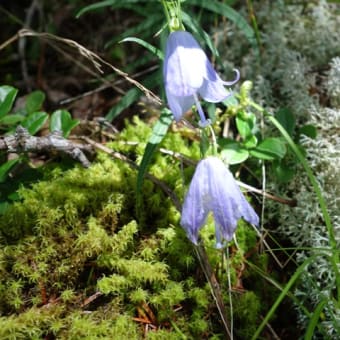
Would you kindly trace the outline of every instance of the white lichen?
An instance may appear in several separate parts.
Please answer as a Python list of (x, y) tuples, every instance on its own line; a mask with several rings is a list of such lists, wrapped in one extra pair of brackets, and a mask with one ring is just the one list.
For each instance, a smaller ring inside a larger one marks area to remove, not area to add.
[[(332, 222), (337, 243), (340, 250), (340, 68), (340, 39), (339, 30), (340, 24), (339, 5), (322, 0), (310, 2), (297, 2), (290, 4), (280, 0), (275, 2), (267, 1), (253, 4), (262, 44), (261, 59), (257, 59), (256, 54), (238, 28), (232, 25), (227, 28), (222, 24), (217, 30), (223, 32), (226, 41), (220, 38), (219, 50), (225, 67), (241, 67), (242, 78), (252, 80), (254, 84), (253, 98), (267, 109), (275, 113), (280, 107), (288, 107), (295, 115), (298, 127), (304, 124), (313, 124), (319, 133), (315, 139), (302, 136), (300, 141), (306, 152), (306, 156), (322, 190)], [(311, 312), (326, 296), (329, 300), (323, 311), (323, 316), (319, 321), (329, 338), (336, 338), (340, 325), (340, 313), (330, 298), (334, 294), (335, 274), (329, 258), (330, 252), (326, 251), (330, 246), (328, 234), (317, 198), (301, 166), (296, 176), (288, 185), (282, 186), (268, 178), (267, 188), (296, 199), (298, 203), (296, 209), (267, 201), (266, 212), (269, 221), (274, 215), (279, 223), (279, 230), (284, 238), (288, 238), (298, 250), (294, 259), (300, 264), (311, 256), (318, 254), (312, 264), (308, 266), (295, 291), (296, 296)], [(298, 308), (298, 321), (301, 327), (307, 327), (309, 321), (302, 310)], [(241, 8), (241, 14), (248, 16), (247, 8)], [(319, 337), (316, 330), (314, 337)]]
[(330, 70), (328, 74), (327, 86), (326, 86), (331, 102), (332, 106), (335, 107), (339, 108), (340, 106), (340, 57), (336, 57), (331, 61), (330, 66)]

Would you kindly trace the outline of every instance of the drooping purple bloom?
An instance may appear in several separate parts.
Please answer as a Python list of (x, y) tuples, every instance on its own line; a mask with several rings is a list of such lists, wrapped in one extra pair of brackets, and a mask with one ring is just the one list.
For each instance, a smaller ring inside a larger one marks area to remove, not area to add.
[(236, 182), (232, 174), (220, 159), (216, 157), (210, 156), (200, 161), (197, 166), (188, 191), (184, 201), (180, 223), (187, 233), (188, 238), (195, 244), (197, 244), (199, 230), (203, 227), (209, 212), (212, 212), (215, 222), (216, 246), (221, 248), (223, 240), (230, 241), (232, 238), (236, 228), (238, 220), (242, 218), (248, 222), (255, 225), (259, 225), (259, 218), (244, 196)]
[(223, 86), (230, 86), (236, 83), (239, 79), (239, 73), (236, 69), (237, 75), (235, 80), (228, 82), (221, 79), (212, 66), (206, 55), (192, 35), (185, 31), (175, 31), (170, 34), (167, 41), (165, 58), (163, 70), (166, 94), (169, 106), (174, 115), (176, 121), (180, 120), (185, 112), (188, 111), (195, 103), (200, 117), (200, 125), (205, 126), (209, 124), (205, 117), (197, 95), (202, 97), (206, 101), (215, 103), (225, 100), (230, 94)]

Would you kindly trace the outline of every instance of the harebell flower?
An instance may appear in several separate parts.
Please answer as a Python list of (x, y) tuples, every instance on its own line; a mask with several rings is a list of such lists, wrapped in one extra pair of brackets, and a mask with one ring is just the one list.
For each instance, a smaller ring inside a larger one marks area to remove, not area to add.
[(185, 112), (189, 110), (195, 104), (200, 117), (199, 125), (204, 128), (211, 123), (206, 119), (200, 103), (198, 96), (209, 102), (216, 103), (225, 100), (230, 94), (223, 86), (230, 86), (236, 83), (239, 79), (239, 71), (235, 70), (237, 74), (235, 80), (228, 82), (221, 79), (214, 69), (201, 47), (191, 34), (185, 31), (173, 31), (169, 36), (167, 40), (165, 58), (163, 69), (165, 88), (168, 104), (174, 115), (175, 120), (179, 121)]
[(223, 240), (230, 241), (232, 238), (236, 228), (238, 220), (242, 218), (248, 222), (255, 225), (259, 225), (259, 218), (244, 196), (236, 182), (232, 174), (220, 159), (214, 156), (209, 156), (198, 163), (188, 191), (183, 204), (181, 220), (181, 225), (186, 231), (188, 238), (195, 244), (197, 244), (198, 238), (198, 233), (204, 224), (209, 212), (212, 212), (215, 222), (216, 245), (217, 249), (222, 247)]

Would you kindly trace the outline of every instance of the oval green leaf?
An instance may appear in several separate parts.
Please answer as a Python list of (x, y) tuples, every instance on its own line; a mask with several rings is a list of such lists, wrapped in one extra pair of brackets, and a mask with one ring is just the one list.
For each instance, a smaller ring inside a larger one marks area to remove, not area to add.
[(255, 157), (260, 159), (267, 160), (282, 159), (285, 155), (287, 150), (286, 147), (285, 143), (279, 138), (271, 137), (264, 139), (256, 148), (250, 151), (250, 154)]
[(299, 133), (304, 135), (312, 139), (315, 139), (317, 135), (317, 130), (315, 126), (311, 124), (308, 124), (303, 126), (299, 129)]
[(278, 112), (275, 113), (275, 117), (285, 129), (290, 136), (292, 136), (294, 131), (295, 125), (295, 117), (291, 111), (287, 108), (280, 108)]
[(9, 127), (12, 127), (16, 125), (22, 121), (25, 117), (23, 115), (19, 114), (9, 114), (0, 119), (0, 123)]
[(26, 128), (29, 132), (31, 135), (35, 135), (43, 126), (47, 120), (49, 115), (45, 112), (34, 112), (30, 114), (26, 117), (26, 119), (22, 122), (22, 126)]
[(70, 113), (68, 111), (64, 110), (58, 110), (54, 112), (53, 111), (50, 122), (50, 130), (51, 132), (58, 131), (62, 132), (64, 138), (68, 137), (72, 129), (79, 124), (79, 120), (73, 120)]
[(256, 136), (255, 135), (251, 135), (249, 136), (248, 136), (246, 140), (245, 140), (243, 144), (244, 144), (244, 148), (245, 147), (248, 149), (256, 147), (256, 146), (258, 142), (258, 140)]
[(11, 86), (3, 85), (5, 86), (0, 86), (0, 118), (1, 118), (6, 115), (10, 111), (12, 107), (17, 94), (18, 90)]
[(27, 96), (26, 101), (25, 107), (28, 115), (39, 110), (42, 108), (42, 105), (45, 99), (45, 93), (39, 90), (37, 90), (32, 92)]
[(238, 164), (244, 162), (249, 156), (249, 151), (242, 147), (240, 144), (236, 143), (227, 143), (223, 148), (221, 152), (222, 157), (225, 162), (231, 165), (234, 164)]

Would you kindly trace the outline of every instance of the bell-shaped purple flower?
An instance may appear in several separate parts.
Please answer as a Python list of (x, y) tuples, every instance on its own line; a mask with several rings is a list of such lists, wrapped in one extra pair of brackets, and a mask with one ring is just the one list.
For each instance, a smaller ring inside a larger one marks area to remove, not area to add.
[(197, 166), (188, 191), (183, 204), (181, 220), (180, 222), (182, 226), (186, 231), (189, 239), (195, 244), (197, 244), (198, 236), (199, 231), (205, 223), (208, 213), (212, 211), (215, 222), (216, 246), (221, 248), (223, 240), (230, 241), (232, 238), (236, 228), (238, 220), (242, 218), (248, 222), (255, 225), (259, 225), (259, 218), (244, 196), (236, 182), (232, 174), (220, 159), (216, 157), (210, 156), (200, 161)]
[(220, 102), (226, 99), (230, 94), (223, 86), (230, 86), (236, 83), (239, 79), (239, 73), (236, 69), (237, 75), (235, 80), (228, 82), (221, 79), (212, 66), (206, 55), (192, 35), (185, 31), (175, 31), (170, 34), (167, 41), (164, 65), (163, 70), (166, 94), (169, 106), (174, 115), (176, 121), (180, 120), (185, 112), (188, 111), (195, 103), (200, 117), (200, 126), (207, 126), (209, 123), (206, 119), (199, 101), (198, 95), (208, 102)]

